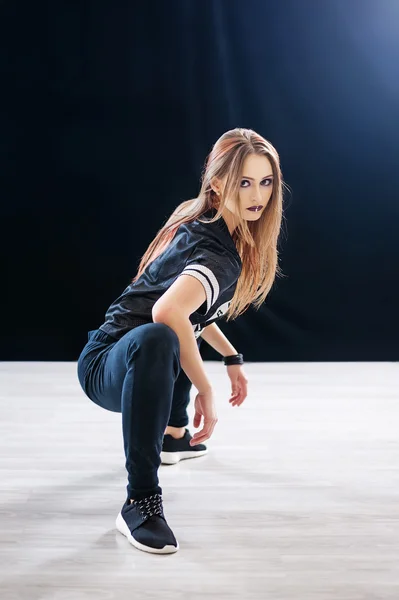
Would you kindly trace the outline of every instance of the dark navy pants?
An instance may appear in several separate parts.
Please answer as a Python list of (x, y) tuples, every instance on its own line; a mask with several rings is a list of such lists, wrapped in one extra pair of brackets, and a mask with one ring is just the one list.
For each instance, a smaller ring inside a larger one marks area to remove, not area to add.
[[(138, 499), (153, 493), (162, 493), (162, 489), (159, 485), (158, 472), (164, 433), (167, 426), (182, 427), (188, 425), (187, 407), (189, 403), (192, 384), (180, 365), (180, 346), (177, 334), (168, 326), (162, 323), (147, 323), (131, 330), (118, 340), (99, 329), (88, 332), (88, 341), (78, 358), (77, 371), (80, 384), (87, 397), (101, 407), (110, 411), (122, 413), (122, 426), (128, 483), (127, 487), (128, 497)], [(199, 348), (202, 341), (199, 337), (197, 343)]]

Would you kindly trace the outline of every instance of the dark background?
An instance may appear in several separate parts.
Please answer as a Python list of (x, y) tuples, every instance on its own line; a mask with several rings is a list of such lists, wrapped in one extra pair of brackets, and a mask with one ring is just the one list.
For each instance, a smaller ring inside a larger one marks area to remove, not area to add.
[[(251, 308), (234, 322), (220, 326), (247, 361), (357, 361), (398, 360), (399, 308), (399, 165), (399, 66), (398, 4), (392, 0), (355, 1), (179, 0), (153, 2), (84, 1), (74, 2), (2, 2), (0, 12), (2, 92), (1, 97), (1, 238), (3, 246), (1, 360), (76, 360), (87, 339), (87, 331), (101, 326), (107, 307), (129, 283), (146, 248), (177, 204), (198, 194), (201, 169), (211, 146), (223, 132), (236, 126), (252, 128), (271, 141), (280, 153), (283, 174), (291, 192), (285, 199), (286, 234), (281, 237), (280, 253), (284, 279), (278, 279), (266, 302), (258, 312)], [(203, 358), (221, 358), (204, 343)]]

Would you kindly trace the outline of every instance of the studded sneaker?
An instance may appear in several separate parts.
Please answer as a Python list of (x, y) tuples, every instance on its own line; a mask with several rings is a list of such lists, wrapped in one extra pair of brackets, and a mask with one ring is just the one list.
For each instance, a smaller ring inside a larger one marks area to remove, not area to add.
[(130, 543), (138, 549), (147, 552), (161, 554), (165, 554), (177, 552), (179, 545), (172, 531), (166, 521), (163, 510), (162, 497), (160, 494), (155, 494), (131, 503), (129, 498), (127, 498), (116, 520), (116, 527), (122, 534), (126, 536)]
[(179, 439), (175, 439), (169, 434), (164, 435), (162, 451), (161, 452), (161, 462), (168, 465), (175, 464), (182, 460), (202, 456), (208, 453), (207, 447), (203, 444), (198, 444), (192, 447), (189, 442), (193, 438), (186, 427), (184, 436)]

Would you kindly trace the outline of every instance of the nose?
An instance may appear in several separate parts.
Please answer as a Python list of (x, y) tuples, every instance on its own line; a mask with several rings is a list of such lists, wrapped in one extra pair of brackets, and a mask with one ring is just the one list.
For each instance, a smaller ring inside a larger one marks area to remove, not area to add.
[(254, 203), (256, 202), (257, 204), (255, 205), (261, 205), (262, 203), (262, 193), (260, 188), (258, 187), (256, 190), (256, 192), (253, 199)]

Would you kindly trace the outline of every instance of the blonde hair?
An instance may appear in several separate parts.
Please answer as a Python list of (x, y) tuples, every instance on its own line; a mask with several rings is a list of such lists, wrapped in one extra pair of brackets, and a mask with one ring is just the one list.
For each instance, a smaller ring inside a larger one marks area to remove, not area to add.
[[(217, 221), (221, 216), (228, 198), (235, 200), (237, 213), (240, 219), (236, 229), (231, 233), (242, 262), (242, 269), (232, 301), (226, 314), (226, 320), (235, 319), (252, 304), (257, 308), (261, 306), (270, 290), (277, 275), (282, 276), (278, 261), (278, 253), (277, 244), (283, 216), (283, 192), (284, 184), (280, 167), (279, 155), (271, 143), (251, 129), (235, 128), (223, 134), (216, 142), (207, 158), (202, 175), (202, 184), (198, 197), (183, 202), (177, 207), (151, 243), (142, 258), (134, 282), (139, 278), (149, 264), (155, 260), (170, 244), (180, 225), (196, 220), (205, 212), (214, 207), (218, 212), (210, 222)], [(239, 191), (244, 161), (249, 154), (265, 155), (271, 163), (273, 175), (273, 188), (271, 197), (263, 214), (257, 221), (247, 222), (243, 216), (239, 200)], [(221, 179), (226, 176), (226, 184), (221, 196), (217, 196), (210, 185), (215, 178)]]

